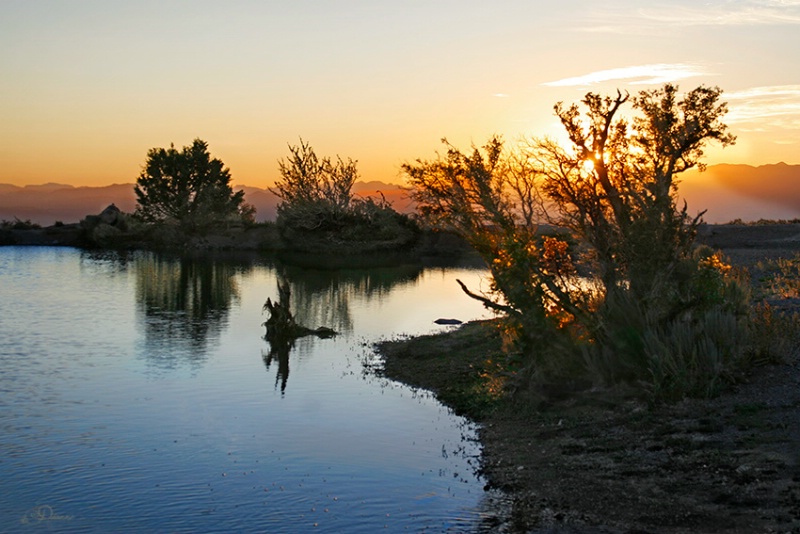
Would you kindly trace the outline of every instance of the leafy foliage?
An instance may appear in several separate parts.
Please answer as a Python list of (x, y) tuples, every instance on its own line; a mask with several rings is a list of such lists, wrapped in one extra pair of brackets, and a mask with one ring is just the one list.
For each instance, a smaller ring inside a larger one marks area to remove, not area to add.
[[(695, 237), (702, 214), (690, 217), (687, 206), (676, 205), (677, 174), (694, 167), (702, 168), (703, 149), (712, 141), (725, 146), (736, 141), (721, 120), (727, 110), (718, 88), (699, 87), (680, 96), (677, 87), (668, 84), (659, 89), (609, 97), (588, 93), (579, 105), (556, 104), (554, 109), (570, 141), (565, 147), (548, 138), (533, 138), (508, 153), (499, 138), (493, 138), (482, 148), (465, 155), (448, 143), (446, 155), (402, 166), (422, 216), (428, 223), (449, 228), (463, 235), (484, 258), (492, 274), (491, 293), (487, 296), (466, 292), (505, 316), (508, 336), (527, 365), (525, 374), (532, 380), (581, 368), (608, 382), (626, 381), (642, 384), (656, 397), (715, 392), (719, 381), (744, 360), (744, 353), (753, 348), (740, 336), (718, 334), (732, 330), (748, 331), (749, 296), (741, 280), (717, 253), (695, 248)], [(542, 233), (543, 224), (567, 231)], [(632, 118), (622, 118), (622, 108), (632, 106)]]
[(329, 158), (319, 158), (311, 146), (301, 139), (299, 146), (289, 146), (290, 157), (279, 162), (281, 178), (271, 190), (281, 199), (278, 209), (277, 224), (284, 238), (295, 244), (302, 242), (313, 243), (317, 249), (334, 244), (347, 244), (382, 241), (403, 244), (413, 238), (414, 230), (408, 218), (396, 212), (385, 199), (357, 198), (352, 193), (352, 187), (358, 177), (356, 161), (348, 158), (346, 162), (337, 156), (335, 163)]
[(345, 162), (339, 156), (334, 164), (329, 158), (319, 159), (311, 146), (301, 139), (299, 145), (289, 146), (290, 154), (289, 159), (279, 161), (279, 170), (282, 177), (271, 190), (282, 200), (278, 208), (278, 218), (291, 227), (313, 230), (332, 224), (336, 224), (348, 211), (352, 198), (351, 188), (358, 177), (356, 162), (350, 159)]
[(703, 148), (709, 141), (719, 141), (723, 146), (735, 142), (720, 119), (727, 111), (726, 104), (718, 102), (721, 92), (718, 88), (698, 87), (679, 99), (677, 87), (667, 84), (661, 89), (642, 92), (632, 100), (634, 109), (640, 113), (631, 122), (618, 117), (619, 109), (631, 99), (620, 93), (614, 98), (588, 94), (582, 102), (586, 110), (584, 121), (576, 104), (566, 108), (560, 103), (555, 106), (555, 112), (570, 138), (570, 147), (563, 148), (548, 140), (534, 140), (529, 147), (530, 153), (543, 177), (542, 191), (554, 204), (556, 222), (572, 229), (587, 240), (597, 253), (599, 273), (607, 290), (613, 290), (621, 280), (626, 280), (639, 299), (661, 300), (659, 284), (663, 276), (682, 258), (691, 253), (699, 217), (691, 218), (685, 208), (678, 209), (675, 199), (677, 174), (696, 166), (702, 167)]
[(135, 187), (138, 205), (135, 213), (145, 221), (159, 221), (174, 219), (189, 227), (198, 227), (233, 218), (252, 217), (252, 210), (246, 209), (241, 213), (244, 194), (241, 190), (234, 193), (230, 184), (231, 178), (230, 172), (219, 159), (210, 157), (207, 143), (196, 138), (192, 144), (179, 151), (172, 144), (169, 149), (155, 148), (148, 151), (147, 160)]
[(23, 220), (18, 219), (20, 218), (15, 217), (13, 221), (4, 219), (0, 221), (0, 229), (15, 230), (25, 230), (40, 229), (41, 225), (33, 222), (29, 219)]

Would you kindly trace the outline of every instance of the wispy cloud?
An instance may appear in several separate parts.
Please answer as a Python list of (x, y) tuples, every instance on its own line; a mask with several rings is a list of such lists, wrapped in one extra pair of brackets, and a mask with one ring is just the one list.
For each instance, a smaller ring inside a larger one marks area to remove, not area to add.
[(498, 98), (509, 98), (510, 96), (509, 94), (503, 93), (495, 93), (491, 96)]
[(544, 83), (541, 85), (558, 87), (573, 86), (586, 86), (609, 81), (624, 80), (633, 85), (656, 84), (662, 84), (702, 75), (710, 74), (699, 66), (690, 64), (653, 64), (649, 65), (634, 66), (598, 71), (587, 74)]
[(758, 124), (760, 129), (767, 127), (785, 129), (800, 129), (800, 85), (786, 85), (780, 86), (757, 87), (741, 91), (723, 94), (723, 99), (727, 101), (729, 106), (729, 112), (725, 119), (729, 124)]
[(800, 24), (800, 0), (749, 0), (732, 2), (723, 0), (717, 0), (700, 4), (693, 1), (681, 6), (675, 2), (666, 3), (660, 2), (636, 9), (627, 8), (605, 9), (592, 15), (592, 21), (578, 31), (596, 33), (622, 33), (649, 34), (653, 32), (672, 31), (678, 26), (722, 26), (791, 25)]
[(729, 2), (719, 2), (707, 4), (703, 6), (655, 6), (639, 9), (639, 15), (646, 20), (672, 25), (684, 25), (732, 26), (778, 24), (800, 24), (800, 2), (792, 0), (768, 0), (754, 1), (750, 1), (733, 3)]

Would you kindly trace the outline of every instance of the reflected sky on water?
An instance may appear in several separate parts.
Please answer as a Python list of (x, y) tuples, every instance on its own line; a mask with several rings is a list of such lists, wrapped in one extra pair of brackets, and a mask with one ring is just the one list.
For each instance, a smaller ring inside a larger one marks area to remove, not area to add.
[[(423, 268), (417, 265), (370, 269), (332, 270), (292, 267), (269, 261), (216, 261), (163, 257), (148, 253), (88, 253), (70, 249), (0, 247), (0, 389), (0, 479), (0, 532), (43, 527), (65, 532), (138, 531), (169, 532), (343, 532), (405, 531), (458, 532), (479, 528), (487, 510), (481, 482), (474, 474), (479, 451), (472, 426), (427, 395), (365, 373), (362, 363), (374, 357), (370, 345), (378, 339), (443, 330), (432, 322), (439, 317), (470, 319), (487, 315), (479, 304), (460, 293), (455, 277), (479, 289), (483, 271), (467, 268)], [(292, 307), (298, 322), (311, 327), (329, 326), (341, 333), (333, 339), (298, 338), (284, 362), (264, 363), (271, 346), (264, 339), (264, 300), (276, 297), (279, 274), (292, 285)]]

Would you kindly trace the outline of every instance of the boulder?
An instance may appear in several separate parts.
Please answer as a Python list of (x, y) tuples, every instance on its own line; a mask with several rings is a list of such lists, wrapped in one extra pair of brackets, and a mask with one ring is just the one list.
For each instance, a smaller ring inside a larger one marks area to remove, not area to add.
[(121, 211), (113, 203), (107, 207), (99, 214), (100, 220), (103, 223), (111, 226), (115, 226), (121, 219)]

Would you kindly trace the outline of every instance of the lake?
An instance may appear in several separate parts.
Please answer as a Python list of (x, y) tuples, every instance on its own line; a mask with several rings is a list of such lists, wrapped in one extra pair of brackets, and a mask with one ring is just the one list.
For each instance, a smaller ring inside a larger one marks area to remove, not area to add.
[[(467, 320), (490, 316), (479, 303), (461, 293), (456, 277), (475, 289), (486, 288), (485, 270), (469, 267), (423, 267), (419, 265), (331, 270), (295, 267), (270, 259), (189, 259), (138, 252), (90, 252), (67, 248), (0, 247), (0, 532), (479, 532), (488, 530), (491, 502), (476, 471), (480, 449), (473, 426), (424, 393), (379, 377), (369, 370), (377, 358), (371, 347), (377, 340), (445, 330), (432, 322), (439, 317)], [(296, 321), (309, 327), (328, 326), (340, 333), (332, 339), (302, 338), (287, 353), (274, 353), (264, 338), (264, 300), (277, 298), (278, 279), (289, 282)]]

